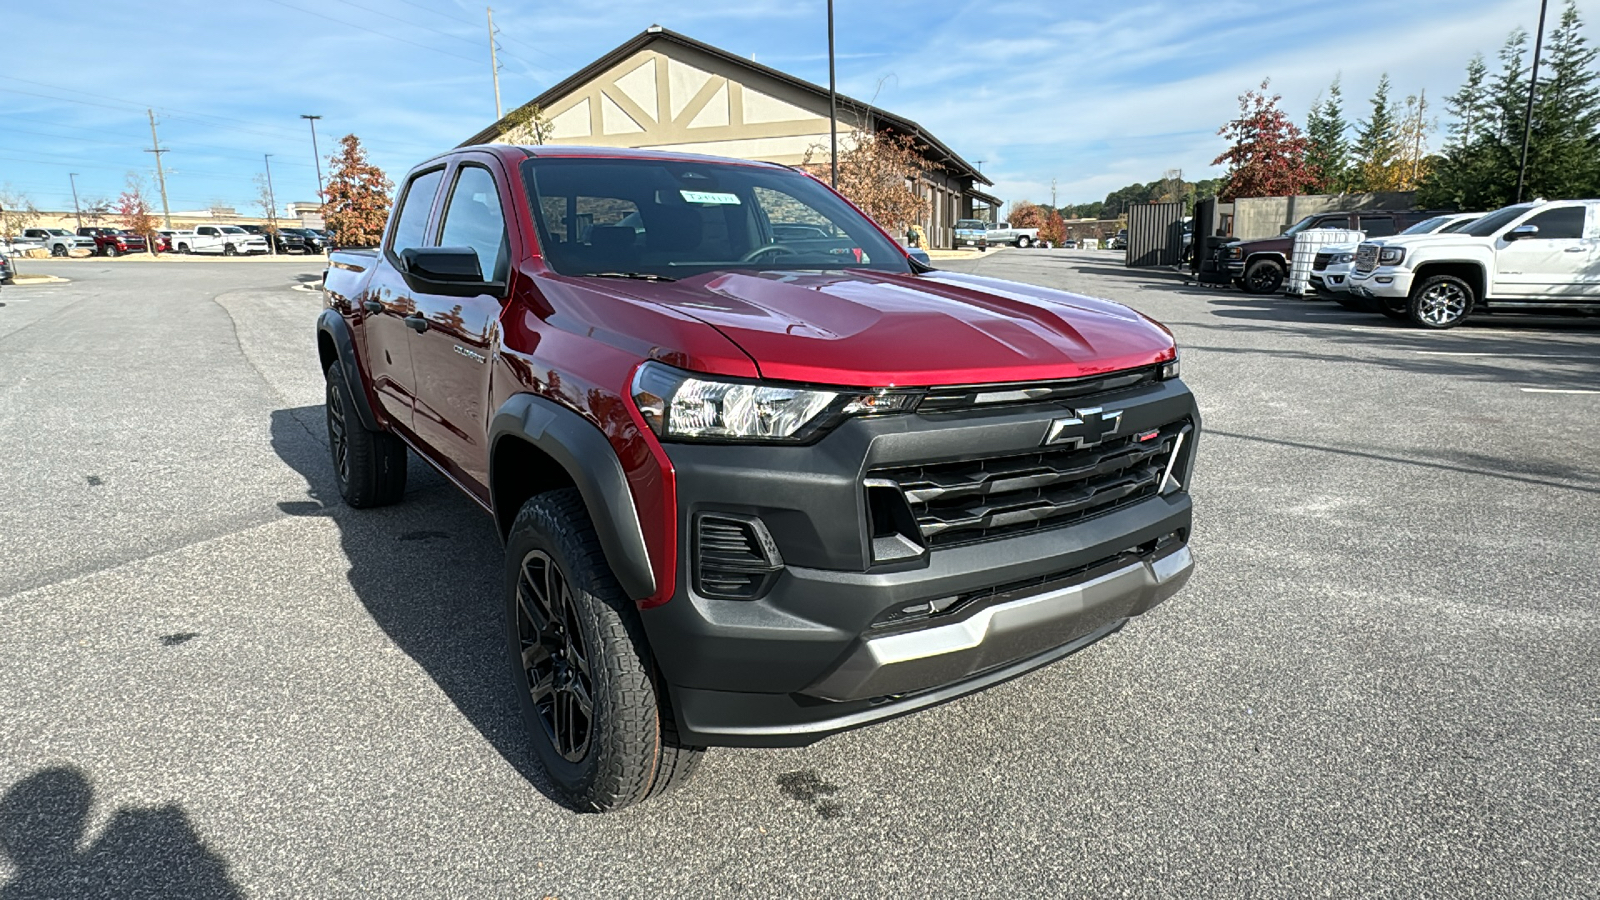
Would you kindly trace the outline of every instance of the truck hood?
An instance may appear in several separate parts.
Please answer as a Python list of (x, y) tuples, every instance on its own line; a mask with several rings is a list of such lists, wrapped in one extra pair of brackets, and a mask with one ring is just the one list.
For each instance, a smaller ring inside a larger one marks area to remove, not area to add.
[(1120, 304), (1039, 287), (949, 272), (916, 275), (851, 270), (840, 272), (724, 272), (692, 277), (674, 283), (615, 285), (623, 292), (663, 305), (714, 327), (750, 356), (763, 378), (778, 380), (864, 387), (1000, 383), (1071, 378), (1151, 365), (1174, 356), (1174, 342), (1164, 327)]
[(1391, 236), (1369, 240), (1363, 243), (1378, 244), (1393, 247), (1409, 248), (1423, 246), (1441, 246), (1454, 244), (1481, 245), (1486, 243), (1487, 239), (1454, 233), (1437, 233), (1422, 235)]

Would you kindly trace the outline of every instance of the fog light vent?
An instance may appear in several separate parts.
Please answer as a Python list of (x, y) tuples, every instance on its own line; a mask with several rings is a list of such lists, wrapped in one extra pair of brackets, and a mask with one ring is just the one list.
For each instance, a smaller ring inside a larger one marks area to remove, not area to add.
[(718, 513), (699, 515), (695, 521), (696, 592), (708, 597), (746, 600), (759, 598), (769, 590), (783, 564), (775, 543), (759, 518)]

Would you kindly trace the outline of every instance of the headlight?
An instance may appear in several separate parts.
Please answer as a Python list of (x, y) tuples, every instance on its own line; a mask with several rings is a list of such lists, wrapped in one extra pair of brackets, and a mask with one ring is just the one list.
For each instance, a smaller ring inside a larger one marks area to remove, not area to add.
[[(1241, 259), (1243, 255), (1242, 247), (1232, 246), (1225, 248), (1226, 258), (1232, 260)], [(1120, 236), (1117, 240), (1121, 240)]]
[(1404, 248), (1396, 247), (1384, 247), (1380, 248), (1378, 260), (1380, 265), (1396, 265), (1402, 262), (1405, 257), (1405, 252)]
[(1334, 255), (1332, 262), (1336, 264), (1352, 263), (1354, 259), (1354, 253), (1340, 253)]
[(804, 442), (847, 416), (900, 412), (913, 408), (921, 393), (901, 390), (861, 391), (822, 389), (754, 382), (724, 380), (697, 375), (650, 361), (638, 368), (631, 390), (633, 400), (649, 427), (661, 438), (671, 440)]

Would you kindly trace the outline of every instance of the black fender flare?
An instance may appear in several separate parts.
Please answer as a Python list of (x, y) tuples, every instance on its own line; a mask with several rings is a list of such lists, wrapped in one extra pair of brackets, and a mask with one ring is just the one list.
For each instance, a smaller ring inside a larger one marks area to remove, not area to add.
[(358, 417), (365, 428), (372, 431), (382, 430), (371, 406), (361, 375), (352, 336), (348, 324), (338, 312), (332, 309), (325, 309), (317, 321), (318, 334), (328, 334), (336, 350), (339, 371), (344, 379), (349, 394), (354, 400)]
[[(599, 428), (577, 412), (538, 395), (523, 393), (510, 397), (494, 414), (489, 433), (491, 491), (496, 482), (495, 461), (501, 440), (518, 439), (527, 442), (556, 461), (568, 475), (584, 499), (607, 562), (622, 588), (637, 602), (655, 594), (656, 582), (638, 515), (623, 466), (607, 438)], [(492, 510), (503, 535), (519, 510), (498, 508)]]

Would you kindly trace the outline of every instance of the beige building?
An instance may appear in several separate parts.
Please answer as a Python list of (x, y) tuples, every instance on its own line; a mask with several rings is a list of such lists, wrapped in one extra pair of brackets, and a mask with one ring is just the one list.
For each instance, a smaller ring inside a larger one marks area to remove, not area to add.
[[(546, 143), (657, 149), (708, 154), (797, 165), (809, 158), (822, 166), (830, 160), (830, 103), (827, 89), (658, 26), (651, 27), (461, 144), (535, 143), (526, 115), (537, 106), (550, 126)], [(917, 123), (849, 97), (838, 95), (838, 129), (842, 146), (856, 128), (911, 136), (936, 166), (917, 188), (929, 201), (929, 213), (921, 224), (934, 247), (950, 248), (957, 218), (992, 218), (1000, 201), (977, 188), (993, 184), (975, 168)]]

